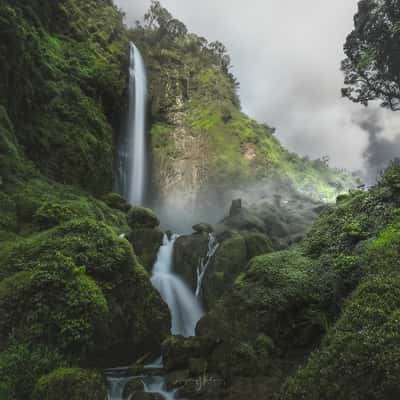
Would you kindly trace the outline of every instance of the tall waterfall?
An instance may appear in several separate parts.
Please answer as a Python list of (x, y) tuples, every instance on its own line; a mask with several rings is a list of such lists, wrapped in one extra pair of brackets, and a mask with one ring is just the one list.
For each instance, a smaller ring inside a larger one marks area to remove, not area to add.
[(146, 123), (147, 89), (147, 80), (146, 71), (143, 59), (139, 51), (135, 45), (131, 42), (130, 55), (129, 80), (129, 106), (122, 136), (118, 148), (117, 181), (118, 190), (131, 205), (142, 205), (144, 201), (145, 195), (147, 172)]
[(165, 234), (162, 246), (159, 251), (158, 257), (153, 269), (151, 281), (169, 307), (171, 313), (172, 323), (171, 333), (174, 335), (194, 336), (196, 324), (203, 315), (203, 311), (198, 298), (194, 294), (181, 279), (172, 273), (172, 264), (174, 245), (178, 235), (173, 235), (170, 239)]

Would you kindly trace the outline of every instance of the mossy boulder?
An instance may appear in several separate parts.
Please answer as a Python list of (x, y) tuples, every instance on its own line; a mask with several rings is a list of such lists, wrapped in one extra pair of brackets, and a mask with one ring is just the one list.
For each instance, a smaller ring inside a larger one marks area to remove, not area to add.
[(340, 318), (324, 339), (319, 350), (314, 352), (302, 368), (289, 379), (283, 389), (281, 398), (287, 400), (302, 398), (307, 399), (371, 399), (375, 400), (396, 399), (400, 394), (400, 355), (398, 347), (400, 340), (400, 330), (397, 322), (400, 314), (400, 282), (399, 265), (400, 223), (395, 223), (383, 230), (377, 238), (369, 242), (362, 256), (362, 264), (366, 265), (365, 277), (346, 304)]
[(196, 232), (199, 233), (209, 233), (207, 234), (213, 233), (214, 229), (212, 225), (205, 223), (201, 223), (193, 225), (192, 229)]
[(228, 288), (230, 288), (237, 276), (242, 272), (249, 260), (247, 251), (247, 247), (245, 238), (239, 234), (235, 234), (230, 238), (222, 242), (209, 266), (203, 282), (202, 291), (204, 301), (207, 307), (212, 307)]
[(158, 227), (160, 223), (157, 217), (153, 211), (147, 208), (137, 206), (133, 206), (129, 211), (127, 215), (127, 219), (128, 223), (132, 230), (146, 228), (152, 229)]
[(119, 210), (124, 212), (128, 212), (130, 208), (131, 207), (123, 197), (117, 193), (113, 192), (110, 192), (103, 196), (102, 195), (102, 200), (111, 208)]
[(273, 251), (272, 243), (266, 235), (255, 232), (251, 232), (247, 233), (242, 233), (246, 243), (247, 251), (247, 257), (249, 260), (254, 257), (269, 253)]
[(91, 400), (104, 400), (107, 396), (106, 385), (103, 377), (99, 372), (90, 370), (85, 370), (77, 368), (61, 368), (53, 371), (51, 373), (40, 378), (36, 384), (33, 396), (33, 400), (80, 400), (84, 399)]
[(209, 234), (205, 232), (200, 232), (190, 235), (183, 235), (178, 238), (175, 243), (174, 254), (174, 272), (180, 276), (193, 291), (196, 289), (197, 281), (197, 269), (199, 266), (200, 261), (207, 253), (209, 238)]
[(204, 337), (193, 337), (171, 336), (162, 343), (162, 352), (164, 367), (169, 371), (188, 368), (191, 359), (203, 359), (210, 355), (215, 347), (218, 345), (218, 341)]
[[(149, 276), (137, 260), (128, 241), (120, 237), (108, 226), (90, 219), (71, 220), (55, 228), (32, 236), (10, 246), (0, 263), (0, 276), (7, 277), (7, 288), (19, 284), (20, 280), (30, 282), (30, 274), (36, 275), (41, 265), (47, 265), (57, 254), (68, 259), (68, 265), (79, 267), (84, 281), (92, 281), (99, 295), (105, 297), (105, 307), (110, 311), (101, 313), (105, 319), (102, 330), (98, 323), (72, 324), (70, 329), (92, 329), (98, 339), (96, 347), (92, 348), (87, 334), (79, 336), (83, 349), (91, 349), (90, 358), (95, 358), (101, 363), (109, 363), (108, 367), (114, 363), (131, 362), (134, 357), (158, 347), (170, 330), (170, 319), (167, 307), (150, 283)], [(52, 304), (50, 299), (43, 301), (38, 317), (43, 325), (50, 324), (51, 313), (44, 312)], [(68, 312), (79, 314), (79, 308), (70, 307), (65, 311), (60, 302), (60, 307), (53, 310), (65, 314), (65, 323), (68, 324)], [(92, 301), (89, 296), (87, 310), (81, 315), (95, 318), (99, 313), (90, 313)], [(37, 290), (38, 300), (47, 298), (42, 287)], [(47, 339), (61, 340), (62, 337), (54, 336), (50, 335)], [(13, 296), (23, 293), (18, 289)], [(64, 301), (69, 301), (67, 295)], [(24, 307), (29, 307), (30, 301)], [(62, 294), (59, 300), (63, 301)], [(33, 310), (37, 309), (32, 304)]]
[(5, 400), (24, 399), (30, 399), (37, 381), (40, 377), (49, 373), (53, 370), (60, 367), (65, 367), (67, 363), (64, 357), (55, 351), (50, 349), (45, 346), (37, 344), (19, 343), (12, 341), (6, 349), (0, 352), (0, 382), (6, 395), (0, 398)]
[(107, 302), (102, 292), (92, 279), (85, 275), (83, 270), (78, 268), (71, 259), (59, 253), (55, 253), (49, 258), (44, 257), (39, 261), (33, 263), (30, 270), (21, 271), (1, 281), (0, 286), (0, 309), (1, 323), (0, 350), (4, 350), (10, 335), (21, 341), (37, 341), (59, 349), (62, 353), (86, 358), (87, 353), (98, 346), (96, 338), (109, 317), (109, 311)]

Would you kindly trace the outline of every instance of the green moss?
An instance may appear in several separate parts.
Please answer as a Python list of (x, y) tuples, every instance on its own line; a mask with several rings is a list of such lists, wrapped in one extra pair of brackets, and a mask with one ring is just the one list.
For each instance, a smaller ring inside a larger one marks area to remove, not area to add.
[(0, 353), (0, 379), (1, 385), (7, 396), (1, 398), (5, 400), (19, 400), (31, 398), (32, 393), (36, 382), (41, 376), (48, 373), (54, 369), (65, 365), (65, 360), (61, 355), (42, 346), (38, 345), (31, 346), (26, 344), (20, 344), (13, 342), (6, 349)]
[[(93, 325), (88, 325), (88, 329), (93, 329), (100, 335), (96, 352), (91, 353), (90, 358), (104, 358), (98, 362), (112, 362), (113, 358), (125, 360), (136, 355), (137, 348), (140, 353), (153, 346), (157, 347), (169, 331), (169, 314), (167, 308), (151, 285), (147, 273), (138, 263), (128, 241), (118, 237), (108, 225), (89, 219), (79, 219), (70, 221), (50, 230), (31, 236), (12, 245), (8, 246), (0, 263), (0, 275), (14, 282), (14, 278), (20, 274), (27, 279), (43, 264), (60, 253), (77, 266), (82, 266), (87, 276), (91, 277), (101, 289), (107, 302), (110, 313), (104, 314), (105, 322), (102, 329), (98, 325), (95, 330)], [(90, 340), (82, 336), (83, 345), (90, 347)], [(131, 343), (131, 352), (125, 350), (126, 343)], [(44, 301), (44, 307), (51, 307), (51, 301)], [(43, 295), (39, 286), (37, 290), (39, 298)], [(60, 312), (67, 312), (60, 305)], [(46, 315), (43, 315), (46, 324)]]
[(127, 220), (129, 225), (132, 229), (153, 228), (158, 227), (160, 223), (157, 217), (152, 210), (142, 207), (135, 206), (137, 207), (131, 207), (127, 215)]
[[(111, 123), (122, 107), (121, 99), (126, 83), (125, 71), (128, 54), (128, 42), (127, 33), (122, 23), (122, 15), (107, 1), (89, 1), (84, 4), (71, 0), (56, 5), (48, 3), (28, 6), (18, 1), (1, 8), (2, 42), (11, 44), (0, 49), (1, 75), (5, 77), (0, 84), (2, 96), (0, 103), (4, 105), (13, 124), (18, 141), (43, 173), (63, 183), (70, 183), (82, 186), (95, 193), (102, 193), (110, 189), (112, 184), (112, 161), (113, 131)], [(81, 26), (80, 21), (86, 21)]]
[(302, 398), (307, 399), (395, 399), (400, 393), (399, 379), (400, 375), (399, 363), (400, 357), (397, 344), (400, 338), (400, 333), (397, 321), (400, 314), (399, 287), (400, 277), (398, 273), (386, 274), (379, 273), (360, 285), (352, 297), (341, 318), (323, 342), (320, 350), (314, 353), (304, 367), (298, 371), (294, 377), (288, 381), (283, 391), (281, 398), (286, 400)]
[(44, 399), (53, 400), (80, 400), (84, 399), (91, 400), (104, 400), (107, 395), (104, 379), (100, 373), (96, 371), (77, 369), (79, 368), (60, 368), (40, 378), (35, 387), (33, 399), (40, 400)]
[(34, 261), (31, 270), (21, 271), (1, 281), (0, 285), (1, 335), (1, 347), (4, 348), (11, 334), (20, 341), (37, 342), (52, 346), (69, 356), (76, 355), (83, 357), (95, 346), (95, 340), (96, 330), (104, 323), (108, 316), (108, 308), (107, 303), (101, 291), (94, 282), (89, 278), (74, 264), (72, 260), (60, 254), (55, 253), (50, 259), (42, 258), (38, 261)]

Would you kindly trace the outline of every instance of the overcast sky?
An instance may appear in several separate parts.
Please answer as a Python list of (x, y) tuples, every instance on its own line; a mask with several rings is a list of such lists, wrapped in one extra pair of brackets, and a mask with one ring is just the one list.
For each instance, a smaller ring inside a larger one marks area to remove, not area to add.
[[(184, 22), (191, 31), (205, 37), (210, 41), (219, 40), (226, 45), (231, 56), (234, 67), (233, 71), (241, 85), (240, 93), (243, 110), (258, 121), (267, 123), (277, 128), (277, 135), (286, 147), (301, 154), (316, 158), (329, 154), (332, 165), (355, 170), (363, 168), (365, 164), (363, 153), (370, 153), (374, 151), (371, 142), (365, 127), (360, 121), (367, 118), (370, 112), (363, 107), (341, 98), (340, 92), (343, 82), (343, 76), (340, 70), (340, 62), (343, 58), (343, 44), (353, 25), (353, 17), (357, 8), (357, 0), (247, 0), (163, 0), (162, 4), (176, 17)], [(141, 19), (151, 0), (114, 0), (126, 12), (128, 24)], [(400, 114), (379, 110), (375, 117), (379, 119), (383, 134), (388, 138), (397, 138)]]

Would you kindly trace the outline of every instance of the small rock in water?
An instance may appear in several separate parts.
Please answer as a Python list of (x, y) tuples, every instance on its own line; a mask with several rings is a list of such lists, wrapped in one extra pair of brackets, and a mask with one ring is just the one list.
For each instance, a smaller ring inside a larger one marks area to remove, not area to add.
[(144, 389), (144, 387), (142, 379), (138, 378), (134, 378), (131, 380), (125, 385), (123, 393), (123, 399), (128, 398), (132, 395), (133, 395), (136, 400), (138, 395), (143, 393)]

